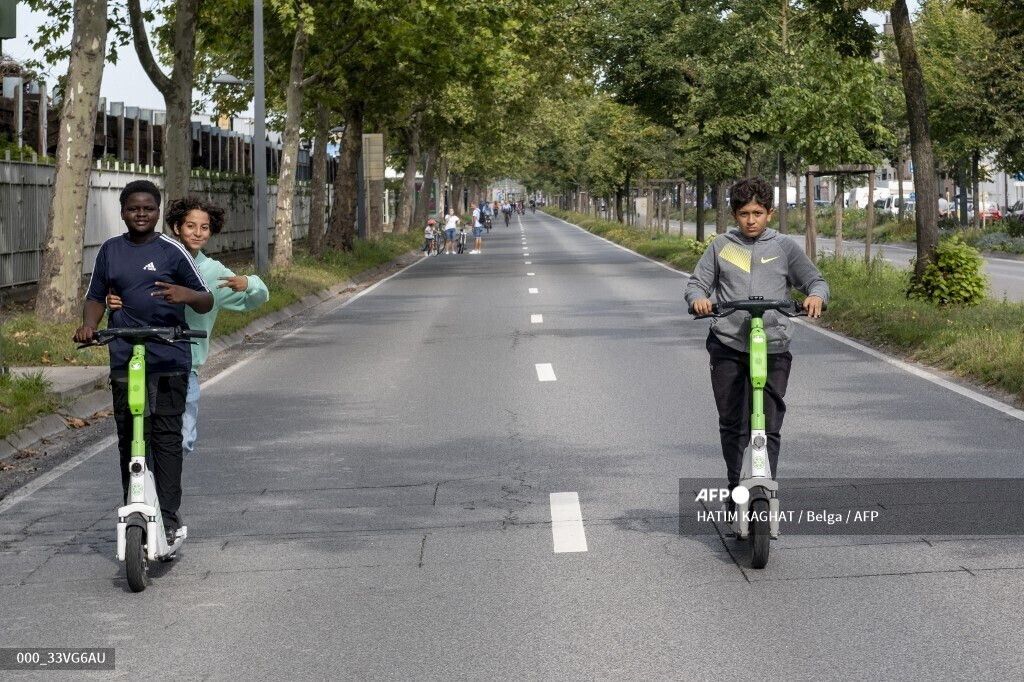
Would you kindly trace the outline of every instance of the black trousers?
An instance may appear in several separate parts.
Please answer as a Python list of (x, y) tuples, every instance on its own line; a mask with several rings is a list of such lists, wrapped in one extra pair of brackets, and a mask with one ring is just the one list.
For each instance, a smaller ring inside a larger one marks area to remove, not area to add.
[[(722, 450), (727, 469), (730, 489), (739, 483), (743, 453), (750, 440), (751, 389), (749, 375), (749, 354), (738, 352), (724, 344), (710, 331), (706, 346), (710, 356), (711, 381), (719, 417), (719, 426)], [(778, 478), (778, 464), (781, 442), (780, 433), (786, 410), (784, 400), (793, 356), (788, 352), (769, 354), (767, 382), (764, 391), (764, 407), (768, 454), (773, 477)]]
[[(144, 430), (147, 447), (147, 466), (153, 473), (165, 527), (177, 528), (181, 525), (178, 514), (182, 494), (181, 483), (183, 456), (182, 441), (182, 417), (185, 407), (188, 382), (188, 373), (148, 376), (147, 413), (144, 417)], [(133, 418), (129, 410), (127, 397), (128, 389), (127, 377), (111, 376), (114, 417), (117, 431), (122, 483), (125, 503), (128, 495)]]

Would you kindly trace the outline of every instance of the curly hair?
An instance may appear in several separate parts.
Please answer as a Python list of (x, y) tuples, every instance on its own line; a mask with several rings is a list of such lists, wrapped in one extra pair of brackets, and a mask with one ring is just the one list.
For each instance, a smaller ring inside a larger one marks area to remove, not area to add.
[(774, 206), (774, 189), (767, 181), (760, 177), (744, 178), (732, 185), (730, 192), (730, 199), (731, 209), (734, 214), (742, 207), (753, 201), (761, 205), (770, 212)]
[(209, 216), (211, 234), (219, 234), (223, 228), (225, 212), (223, 208), (206, 202), (198, 197), (190, 195), (183, 198), (172, 201), (168, 204), (165, 214), (166, 224), (173, 229), (178, 228), (183, 224), (187, 215), (190, 211), (197, 210), (204, 212)]
[(128, 183), (120, 193), (119, 198), (121, 208), (124, 209), (129, 196), (136, 193), (146, 193), (151, 195), (155, 200), (158, 207), (161, 203), (161, 194), (159, 188), (153, 183), (147, 180), (139, 180)]

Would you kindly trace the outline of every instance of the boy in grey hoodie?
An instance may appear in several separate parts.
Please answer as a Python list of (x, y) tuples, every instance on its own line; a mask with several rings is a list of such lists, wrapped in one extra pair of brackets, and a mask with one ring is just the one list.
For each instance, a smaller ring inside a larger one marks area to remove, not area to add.
[[(685, 298), (695, 315), (709, 314), (712, 308), (711, 295), (718, 301), (746, 300), (753, 296), (786, 300), (794, 287), (808, 295), (802, 304), (809, 317), (819, 317), (830, 290), (819, 271), (796, 242), (766, 227), (773, 213), (773, 187), (761, 178), (748, 178), (735, 183), (731, 190), (731, 208), (738, 227), (718, 236), (700, 259), (686, 287)], [(727, 317), (713, 319), (706, 344), (710, 356), (712, 386), (719, 415), (720, 436), (730, 489), (738, 485), (743, 452), (749, 439), (750, 395), (748, 344), (750, 325), (750, 314), (739, 311)], [(774, 310), (764, 314), (764, 325), (768, 341), (768, 371), (764, 405), (769, 458), (772, 474), (777, 477), (781, 428), (786, 408), (784, 401), (792, 359), (789, 349), (793, 322)]]

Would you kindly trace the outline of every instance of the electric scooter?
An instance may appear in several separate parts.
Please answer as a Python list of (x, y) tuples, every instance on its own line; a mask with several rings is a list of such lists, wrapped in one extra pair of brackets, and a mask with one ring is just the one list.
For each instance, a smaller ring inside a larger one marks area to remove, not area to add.
[(739, 485), (732, 493), (732, 500), (736, 506), (736, 513), (729, 518), (737, 539), (749, 540), (752, 568), (761, 569), (768, 564), (770, 539), (777, 539), (779, 535), (779, 515), (778, 483), (773, 477), (768, 456), (763, 403), (768, 370), (768, 346), (763, 317), (765, 312), (774, 310), (788, 317), (807, 316), (799, 303), (792, 300), (766, 300), (761, 297), (752, 297), (747, 300), (720, 302), (713, 305), (711, 314), (695, 316), (693, 319), (722, 318), (742, 310), (750, 314), (749, 353), (749, 366), (752, 394), (750, 425), (750, 440), (743, 453)]
[(172, 561), (187, 537), (187, 526), (178, 529), (172, 543), (168, 543), (153, 475), (146, 462), (146, 443), (144, 439), (144, 419), (147, 412), (146, 342), (169, 344), (192, 343), (189, 339), (206, 338), (207, 332), (199, 330), (189, 330), (178, 327), (108, 328), (97, 331), (93, 342), (80, 345), (79, 349), (96, 345), (106, 345), (117, 338), (132, 341), (133, 353), (128, 364), (128, 403), (133, 422), (129, 479), (128, 503), (117, 510), (116, 543), (116, 558), (125, 563), (128, 584), (133, 592), (140, 592), (146, 588), (148, 581), (148, 563), (156, 561)]

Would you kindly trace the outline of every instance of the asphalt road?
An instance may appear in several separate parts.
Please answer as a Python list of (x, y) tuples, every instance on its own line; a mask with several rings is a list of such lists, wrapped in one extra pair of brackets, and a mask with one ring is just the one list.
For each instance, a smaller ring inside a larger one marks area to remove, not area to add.
[[(785, 535), (773, 543), (770, 566), (759, 572), (745, 566), (742, 543), (715, 535), (683, 536), (678, 533), (679, 478), (723, 474), (704, 346), (706, 323), (690, 321), (680, 300), (684, 277), (539, 213), (491, 231), (481, 255), (429, 257), (340, 308), (271, 343), (203, 388), (198, 452), (186, 465), (183, 513), (191, 535), (177, 562), (160, 567), (147, 591), (130, 594), (114, 556), (114, 513), (120, 492), (115, 449), (109, 445), (0, 514), (0, 595), (4, 646), (106, 646), (116, 648), (116, 677), (346, 679), (781, 678), (798, 679), (1017, 678), (1024, 662), (1020, 586), (1024, 573), (1024, 544), (1019, 537), (956, 539), (923, 536)], [(790, 476), (1019, 476), (1022, 421), (805, 327), (796, 337), (780, 476)]]

